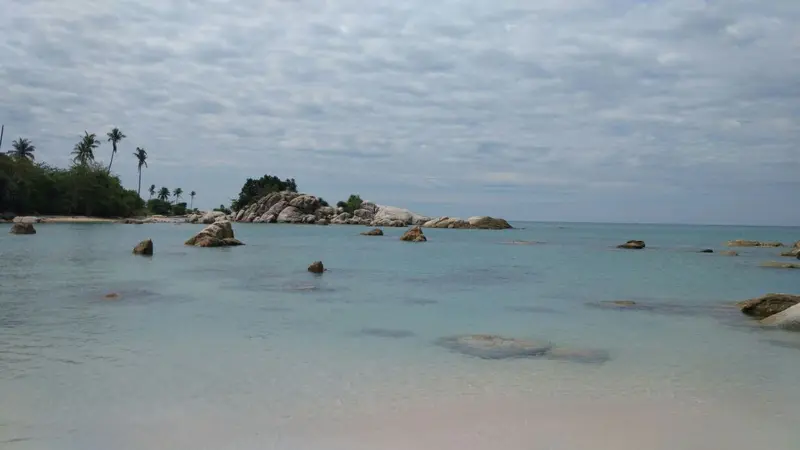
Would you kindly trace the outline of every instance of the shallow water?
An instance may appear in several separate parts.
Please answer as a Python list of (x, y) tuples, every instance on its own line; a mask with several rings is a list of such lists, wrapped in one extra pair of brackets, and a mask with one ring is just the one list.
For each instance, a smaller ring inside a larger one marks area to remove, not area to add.
[[(425, 230), (430, 242), (415, 245), (397, 240), (403, 230), (387, 228), (385, 237), (360, 237), (361, 228), (235, 224), (236, 235), (247, 246), (222, 249), (198, 249), (181, 245), (200, 225), (39, 224), (35, 236), (0, 235), (0, 448), (20, 449), (255, 448), (296, 449), (383, 448), (508, 448), (606, 448), (595, 437), (640, 448), (750, 448), (758, 443), (774, 449), (793, 448), (800, 439), (795, 418), (800, 416), (800, 337), (795, 334), (757, 329), (729, 303), (771, 292), (800, 293), (800, 271), (759, 268), (762, 261), (779, 260), (780, 249), (738, 249), (740, 257), (696, 253), (703, 248), (721, 249), (728, 239), (799, 240), (799, 228), (666, 226), (520, 223), (523, 229), (505, 231)], [(599, 363), (543, 358), (486, 359), (467, 356), (436, 344), (441, 337), (484, 332), (553, 343), (557, 347), (606, 351), (610, 359)], [(628, 311), (596, 306), (596, 301), (635, 300), (648, 308)], [(155, 239), (153, 258), (131, 256), (132, 246), (147, 237)], [(631, 239), (646, 240), (644, 251), (615, 250), (612, 246)], [(329, 270), (321, 277), (306, 272), (307, 264), (322, 259)], [(510, 241), (537, 241), (532, 245), (510, 245)]]

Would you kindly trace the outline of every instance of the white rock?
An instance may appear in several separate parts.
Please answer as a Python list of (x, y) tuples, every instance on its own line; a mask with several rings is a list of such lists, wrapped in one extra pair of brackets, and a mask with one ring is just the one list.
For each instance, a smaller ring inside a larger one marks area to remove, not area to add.
[(18, 216), (13, 219), (12, 223), (23, 223), (27, 224), (40, 223), (41, 221), (42, 220), (38, 217), (30, 216)]
[(791, 331), (800, 331), (800, 304), (798, 304), (778, 313), (761, 320), (761, 323), (768, 326), (772, 326)]

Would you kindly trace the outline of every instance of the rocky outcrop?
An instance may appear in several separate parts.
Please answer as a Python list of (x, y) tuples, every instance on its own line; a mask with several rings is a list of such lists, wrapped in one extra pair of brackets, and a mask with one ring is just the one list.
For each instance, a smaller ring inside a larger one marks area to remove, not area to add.
[(419, 225), (430, 220), (430, 218), (414, 213), (406, 209), (389, 206), (378, 206), (377, 212), (374, 215), (373, 226), (392, 226), (399, 227), (411, 225)]
[(788, 257), (796, 258), (800, 259), (800, 248), (794, 247), (791, 250), (784, 252), (781, 253), (781, 256)]
[(800, 295), (795, 295), (775, 293), (771, 293), (760, 297), (748, 300), (737, 303), (737, 305), (744, 314), (756, 318), (765, 318), (781, 312), (800, 303)]
[(481, 229), (501, 230), (502, 229), (511, 229), (512, 227), (507, 221), (503, 219), (486, 216), (475, 216), (469, 218), (468, 221), (472, 228)]
[(420, 226), (414, 226), (403, 234), (400, 239), (407, 242), (426, 242), (427, 238), (424, 235)]
[(800, 331), (800, 304), (797, 304), (782, 311), (759, 321), (763, 325), (772, 326), (791, 331)]
[(323, 263), (320, 261), (316, 261), (309, 265), (307, 270), (312, 273), (318, 274), (322, 274), (325, 270)]
[(468, 229), (472, 227), (468, 221), (457, 218), (443, 217), (430, 220), (421, 225), (426, 228), (456, 229)]
[(221, 220), (208, 226), (184, 243), (187, 245), (201, 247), (218, 247), (243, 245), (243, 243), (235, 239), (233, 229), (230, 221), (226, 220)]
[(380, 229), (376, 228), (359, 234), (367, 236), (383, 236), (384, 234), (382, 230)]
[(734, 241), (729, 241), (725, 244), (730, 247), (783, 247), (784, 245), (779, 242), (766, 242), (750, 240), (732, 240)]
[(29, 235), (36, 234), (36, 231), (32, 223), (14, 222), (9, 232), (10, 234), (25, 235)]
[(41, 222), (41, 219), (39, 217), (31, 216), (17, 216), (13, 218), (12, 222), (15, 223), (32, 224)]
[(149, 256), (153, 256), (154, 248), (153, 242), (150, 238), (142, 241), (133, 248), (133, 254)]
[(618, 245), (617, 248), (622, 249), (644, 249), (645, 247), (645, 242), (640, 240), (629, 240), (624, 244)]

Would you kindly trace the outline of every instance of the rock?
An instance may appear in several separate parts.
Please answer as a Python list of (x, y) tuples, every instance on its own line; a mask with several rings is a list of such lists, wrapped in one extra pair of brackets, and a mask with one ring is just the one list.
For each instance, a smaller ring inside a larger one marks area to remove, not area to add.
[(353, 216), (358, 218), (365, 219), (369, 221), (371, 221), (374, 217), (374, 213), (370, 211), (363, 209), (358, 209), (353, 212)]
[(427, 240), (423, 233), (421, 228), (418, 226), (414, 226), (408, 230), (399, 238), (403, 241), (412, 242), (426, 242)]
[(779, 242), (767, 242), (748, 240), (734, 240), (726, 243), (727, 246), (732, 247), (783, 247), (784, 245)]
[(10, 234), (25, 235), (29, 235), (36, 234), (36, 231), (32, 223), (26, 222), (14, 222), (9, 232)]
[(428, 221), (430, 218), (414, 213), (406, 209), (389, 206), (377, 206), (377, 211), (374, 216), (372, 226), (381, 227), (399, 227), (413, 225), (418, 225)]
[(765, 318), (781, 312), (800, 303), (800, 295), (795, 295), (776, 293), (771, 293), (760, 297), (740, 302), (735, 305), (740, 308), (742, 314), (757, 318)]
[(700, 250), (699, 253), (714, 253), (714, 250), (712, 249), (702, 249), (704, 250)]
[(476, 216), (468, 218), (468, 222), (472, 228), (481, 229), (493, 229), (491, 230), (509, 229), (513, 228), (506, 220), (499, 218), (495, 218), (487, 216)]
[(240, 246), (245, 244), (243, 243), (237, 239), (233, 238), (224, 238), (226, 239), (222, 239), (223, 246)]
[(359, 209), (364, 210), (368, 212), (372, 215), (374, 216), (378, 211), (379, 207), (375, 204), (371, 202), (367, 201), (363, 201)]
[(777, 327), (783, 329), (791, 331), (800, 331), (800, 303), (761, 320), (760, 323), (764, 325)]
[(197, 223), (201, 220), (202, 216), (198, 214), (191, 214), (187, 216), (186, 221), (188, 223)]
[(328, 206), (326, 207), (324, 206), (317, 209), (314, 214), (319, 219), (325, 218), (329, 220), (337, 214), (335, 208)]
[(138, 245), (136, 245), (133, 250), (133, 254), (150, 256), (153, 255), (154, 249), (153, 240), (149, 239), (141, 241)]
[(800, 259), (800, 248), (795, 247), (788, 251), (784, 252), (781, 253), (781, 256), (788, 257), (796, 258)]
[(221, 216), (225, 216), (225, 213), (221, 211), (210, 211), (206, 213), (205, 213), (199, 221), (204, 224), (211, 224), (215, 222), (217, 218)]
[(297, 208), (292, 206), (288, 206), (280, 212), (277, 218), (277, 223), (302, 223), (304, 216), (303, 212)]
[(307, 270), (310, 272), (317, 274), (321, 274), (325, 271), (323, 263), (320, 261), (316, 261), (309, 265)]
[(234, 238), (234, 233), (230, 221), (220, 221), (212, 224), (203, 229), (196, 235), (185, 242), (185, 245), (201, 247), (216, 247), (236, 245), (242, 245), (242, 243)]
[(348, 220), (353, 217), (348, 213), (346, 212), (342, 212), (331, 219), (330, 223), (333, 224), (346, 224)]
[(601, 364), (607, 362), (610, 358), (609, 352), (604, 350), (594, 349), (587, 349), (559, 347), (555, 347), (546, 353), (546, 357), (550, 359), (593, 364)]
[(39, 217), (31, 216), (17, 216), (13, 218), (12, 222), (15, 223), (32, 224), (41, 222), (41, 219)]
[(645, 247), (645, 242), (640, 240), (629, 240), (624, 244), (618, 245), (617, 248), (622, 249), (644, 249)]
[(371, 230), (360, 233), (361, 235), (368, 236), (383, 236), (384, 234), (382, 230), (378, 228), (376, 228)]
[(460, 219), (456, 218), (444, 217), (434, 219), (430, 220), (421, 225), (424, 227), (429, 228), (454, 229), (464, 229), (473, 228), (471, 224), (467, 221)]
[(759, 267), (770, 268), (793, 269), (800, 269), (800, 264), (794, 263), (786, 263), (771, 261), (767, 262), (763, 262)]
[(302, 212), (306, 214), (313, 214), (320, 205), (318, 198), (310, 195), (301, 195), (289, 201), (289, 205), (296, 208)]
[(323, 218), (319, 219), (318, 219), (316, 223), (318, 225), (326, 226), (329, 225), (329, 221), (327, 219)]
[(104, 296), (103, 298), (107, 300), (115, 300), (120, 298), (120, 294), (118, 293), (109, 293), (105, 295)]
[(484, 359), (502, 359), (515, 358), (538, 357), (546, 355), (553, 346), (547, 341), (535, 341), (510, 338), (495, 335), (473, 334), (444, 337), (437, 340), (437, 344), (452, 351)]
[(726, 250), (728, 251), (723, 251), (719, 252), (720, 255), (727, 256), (739, 256), (738, 252), (730, 250)]

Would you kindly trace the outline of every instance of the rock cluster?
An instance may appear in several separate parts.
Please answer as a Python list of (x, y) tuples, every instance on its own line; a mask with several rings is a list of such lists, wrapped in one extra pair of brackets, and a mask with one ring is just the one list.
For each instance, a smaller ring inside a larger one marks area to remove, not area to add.
[(466, 220), (445, 217), (436, 219), (417, 214), (407, 209), (390, 206), (378, 205), (368, 201), (363, 202), (360, 207), (351, 213), (343, 209), (322, 205), (316, 196), (286, 191), (270, 193), (235, 213), (231, 219), (237, 222), (268, 223), (359, 225), (377, 227), (391, 227), (422, 226), (434, 228), (458, 228), (503, 229), (512, 228), (506, 220), (484, 216), (476, 216)]
[(748, 240), (741, 240), (737, 240), (729, 241), (725, 244), (729, 247), (783, 247), (784, 245), (779, 242), (767, 242)]
[(760, 319), (759, 323), (766, 326), (781, 328), (791, 331), (800, 331), (800, 295), (778, 294), (768, 294), (761, 297), (745, 301), (737, 304), (744, 314)]
[(220, 218), (220, 219), (206, 227), (197, 234), (185, 242), (186, 245), (201, 247), (218, 247), (243, 245), (243, 243), (234, 238), (234, 233), (230, 221)]

